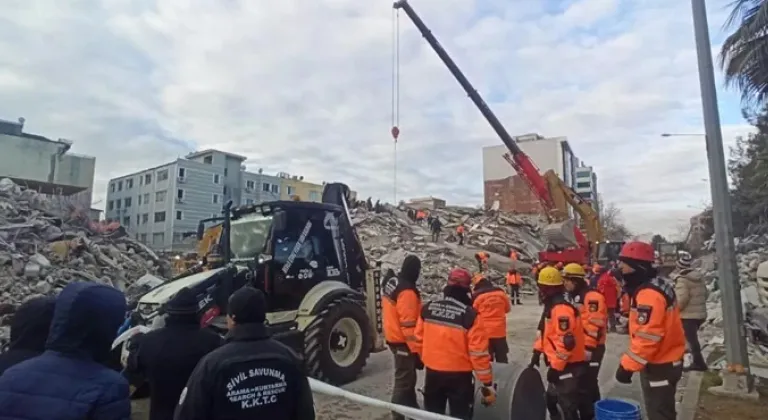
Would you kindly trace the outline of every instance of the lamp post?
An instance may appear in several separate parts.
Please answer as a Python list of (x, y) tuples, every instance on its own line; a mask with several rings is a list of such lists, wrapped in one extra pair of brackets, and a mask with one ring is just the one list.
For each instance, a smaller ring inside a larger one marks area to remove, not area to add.
[(725, 162), (710, 40), (706, 11), (705, 0), (691, 0), (698, 64), (709, 171), (709, 176), (713, 203), (714, 223), (716, 242), (716, 254), (718, 258), (718, 280), (722, 294), (723, 326), (726, 349), (727, 366), (723, 373), (723, 385), (712, 391), (732, 394), (752, 393), (754, 384), (749, 371), (749, 363), (746, 344), (746, 332), (743, 319), (738, 272), (736, 264), (732, 224), (732, 213)]
[(663, 133), (662, 132), (661, 137), (706, 137), (706, 134), (683, 133)]

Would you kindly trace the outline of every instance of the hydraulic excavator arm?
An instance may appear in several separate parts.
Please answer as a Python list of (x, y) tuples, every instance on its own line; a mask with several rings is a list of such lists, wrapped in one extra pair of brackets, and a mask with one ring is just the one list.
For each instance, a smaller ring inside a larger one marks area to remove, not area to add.
[[(593, 207), (566, 184), (551, 170), (543, 175), (547, 181), (555, 206), (562, 209), (570, 205), (584, 222), (584, 227), (586, 231), (586, 239), (583, 243), (584, 247), (590, 244), (595, 248), (597, 243), (604, 240), (604, 235), (602, 227), (599, 220), (598, 214)], [(594, 248), (593, 252), (597, 252)]]

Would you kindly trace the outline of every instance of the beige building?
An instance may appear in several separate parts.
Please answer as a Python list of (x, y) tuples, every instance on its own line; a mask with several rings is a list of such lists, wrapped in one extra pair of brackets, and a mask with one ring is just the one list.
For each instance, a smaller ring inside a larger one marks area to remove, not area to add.
[(280, 190), (280, 200), (290, 200), (296, 197), (303, 201), (319, 202), (322, 201), (323, 184), (318, 184), (305, 181), (303, 176), (291, 175), (281, 171), (277, 176), (280, 180), (281, 185)]
[(444, 208), (446, 205), (446, 201), (442, 199), (430, 196), (430, 197), (415, 198), (410, 200), (406, 205), (411, 208), (426, 209), (433, 209)]

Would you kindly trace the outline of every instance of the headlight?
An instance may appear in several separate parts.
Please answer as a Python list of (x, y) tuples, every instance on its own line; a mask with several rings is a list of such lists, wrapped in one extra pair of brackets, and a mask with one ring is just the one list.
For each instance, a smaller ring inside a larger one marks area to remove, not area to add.
[(140, 314), (144, 317), (146, 317), (150, 315), (157, 310), (157, 309), (159, 305), (157, 304), (144, 304), (140, 303), (137, 309)]

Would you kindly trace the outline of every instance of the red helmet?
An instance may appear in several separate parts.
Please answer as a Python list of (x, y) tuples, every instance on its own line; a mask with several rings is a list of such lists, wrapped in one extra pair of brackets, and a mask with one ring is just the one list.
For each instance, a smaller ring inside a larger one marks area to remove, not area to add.
[(655, 262), (654, 248), (651, 244), (639, 241), (633, 241), (631, 242), (627, 242), (622, 248), (620, 254), (620, 258), (628, 258), (641, 261), (645, 261), (651, 263)]
[(461, 268), (456, 268), (451, 271), (449, 275), (447, 284), (450, 286), (457, 286), (469, 289), (470, 287), (472, 277), (469, 271), (465, 269)]

